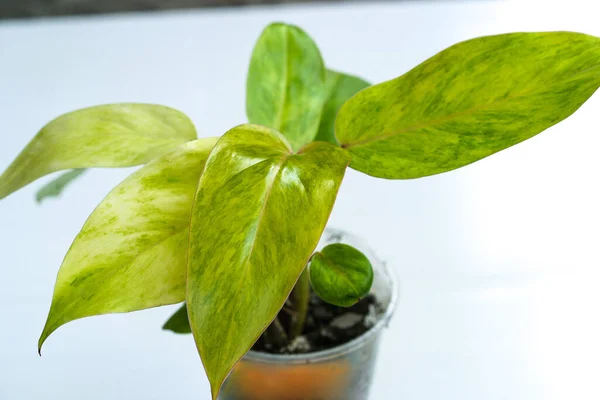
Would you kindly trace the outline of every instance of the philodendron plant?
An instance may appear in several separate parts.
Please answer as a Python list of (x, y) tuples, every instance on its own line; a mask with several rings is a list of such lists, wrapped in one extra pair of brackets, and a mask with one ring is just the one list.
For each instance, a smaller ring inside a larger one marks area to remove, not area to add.
[(52, 196), (84, 168), (144, 165), (113, 189), (91, 214), (71, 246), (60, 268), (46, 325), (39, 340), (40, 347), (52, 332), (67, 322), (93, 315), (131, 311), (186, 301), (178, 316), (187, 318), (210, 383), (213, 400), (231, 369), (276, 317), (291, 293), (296, 299), (296, 335), (306, 308), (310, 280), (315, 292), (328, 302), (346, 307), (368, 292), (373, 277), (370, 264), (359, 251), (341, 244), (315, 252), (347, 166), (377, 178), (408, 179), (423, 177), (459, 168), (525, 140), (568, 117), (590, 97), (600, 84), (600, 38), (572, 32), (518, 33), (476, 38), (451, 46), (400, 77), (372, 86), (362, 79), (326, 68), (317, 46), (304, 31), (294, 26), (279, 23), (268, 26), (259, 38), (251, 58), (247, 84), (247, 123), (233, 128), (219, 138), (197, 138), (193, 123), (182, 113), (164, 106), (144, 104), (113, 104), (82, 109), (61, 116), (46, 124), (0, 178), (0, 199), (48, 173), (75, 169), (45, 189)]

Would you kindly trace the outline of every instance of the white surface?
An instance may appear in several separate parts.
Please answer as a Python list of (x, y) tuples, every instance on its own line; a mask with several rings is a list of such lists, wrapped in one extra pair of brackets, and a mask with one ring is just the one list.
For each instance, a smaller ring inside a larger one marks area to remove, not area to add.
[[(515, 400), (599, 399), (600, 354), (598, 233), (600, 226), (598, 182), (600, 137), (598, 119), (600, 98), (598, 94), (571, 118), (530, 141), (455, 172), (415, 181), (379, 181), (351, 171), (344, 183), (330, 223), (367, 237), (383, 258), (394, 264), (403, 286), (400, 306), (383, 344), (371, 399)], [(572, 0), (555, 7), (546, 0), (541, 8), (531, 3), (452, 3), (282, 7), (211, 12), (203, 11), (120, 17), (68, 19), (0, 23), (0, 169), (4, 169), (43, 124), (60, 113), (99, 103), (127, 101), (158, 102), (178, 108), (192, 116), (202, 136), (218, 135), (244, 120), (244, 83), (249, 53), (262, 27), (274, 19), (302, 25), (317, 40), (329, 66), (357, 74), (376, 82), (395, 77), (452, 43), (475, 36), (519, 30), (573, 30), (599, 35), (598, 13), (592, 0), (576, 6)], [(0, 399), (208, 399), (207, 383), (190, 337), (174, 336), (159, 329), (174, 306), (126, 315), (98, 317), (74, 322), (60, 329), (47, 342), (43, 359), (36, 355), (36, 344), (50, 301), (54, 278), (63, 256), (89, 212), (128, 171), (100, 169), (85, 176), (61, 199), (37, 207), (32, 199), (40, 181), (0, 202)]]

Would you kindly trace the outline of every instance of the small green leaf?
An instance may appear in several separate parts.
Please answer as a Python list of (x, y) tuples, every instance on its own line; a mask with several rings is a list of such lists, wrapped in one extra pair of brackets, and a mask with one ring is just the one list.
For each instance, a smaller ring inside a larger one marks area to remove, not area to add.
[(340, 108), (344, 103), (358, 92), (371, 85), (368, 82), (360, 78), (350, 75), (330, 70), (327, 70), (326, 87), (327, 98), (324, 105), (320, 123), (319, 130), (315, 139), (317, 141), (325, 141), (337, 145), (338, 143), (334, 133), (334, 124), (336, 116)]
[(371, 263), (363, 253), (351, 246), (345, 244), (337, 243), (326, 246), (319, 252), (315, 253), (311, 259), (309, 267), (311, 284), (314, 290), (322, 299), (331, 304), (343, 307), (351, 306), (369, 293), (373, 280), (373, 271)]
[(52, 332), (65, 323), (88, 316), (111, 313), (126, 312), (182, 302), (185, 298), (187, 249), (193, 199), (207, 158), (217, 138), (209, 138), (189, 142), (142, 167), (113, 189), (91, 214), (71, 246), (59, 271), (48, 318), (39, 342), (40, 349), (45, 340)]
[(213, 399), (216, 399), (222, 383), (235, 363), (247, 352), (280, 310), (318, 242), (329, 216), (349, 159), (344, 149), (322, 142), (314, 142), (304, 147), (302, 151), (294, 154), (285, 138), (276, 131), (258, 125), (243, 125), (232, 129), (223, 136), (212, 151), (201, 179), (192, 215), (189, 255), (187, 301), (190, 323), (201, 358), (211, 385)]
[(543, 33), (516, 33), (477, 38), (454, 45), (431, 58), (399, 78), (367, 88), (346, 102), (339, 111), (335, 126), (336, 136), (343, 147), (352, 154), (352, 168), (377, 177), (396, 179), (418, 178), (455, 169), (478, 160), (530, 138), (571, 115), (594, 93), (600, 84), (600, 38), (572, 32), (547, 32)]
[(125, 167), (143, 164), (173, 149), (183, 143), (196, 138), (196, 132), (193, 124), (184, 114), (176, 110), (163, 106), (147, 104), (113, 104), (86, 108), (65, 114), (46, 124), (0, 177), (0, 200), (31, 182), (45, 175), (62, 170), (92, 167)]
[(75, 169), (62, 174), (58, 177), (40, 188), (36, 194), (36, 202), (40, 203), (47, 198), (58, 197), (67, 186), (86, 171), (86, 169)]
[(277, 23), (267, 26), (256, 43), (251, 59), (247, 80), (247, 93), (246, 106), (249, 123), (264, 125), (283, 133), (291, 143), (294, 151), (313, 140), (317, 133), (323, 104), (326, 95), (325, 88), (325, 68), (319, 49), (309, 36), (298, 27), (281, 23)]
[(184, 303), (169, 319), (164, 325), (163, 328), (165, 330), (169, 330), (175, 333), (182, 334), (191, 334), (191, 329), (189, 323), (186, 304)]

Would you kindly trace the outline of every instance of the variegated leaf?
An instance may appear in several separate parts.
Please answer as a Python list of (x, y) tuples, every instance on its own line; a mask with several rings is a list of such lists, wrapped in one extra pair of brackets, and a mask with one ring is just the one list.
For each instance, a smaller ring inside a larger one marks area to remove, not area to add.
[(254, 125), (242, 125), (231, 130), (222, 137), (209, 157), (200, 184), (192, 215), (188, 272), (187, 307), (193, 334), (211, 385), (213, 398), (216, 399), (223, 381), (235, 363), (246, 353), (277, 314), (288, 296), (319, 240), (328, 218), (349, 159), (345, 150), (328, 143), (317, 142), (307, 145), (300, 153), (294, 153), (285, 138), (274, 130)]
[(326, 72), (318, 47), (304, 31), (297, 27), (281, 23), (275, 23), (266, 27), (257, 42), (252, 55), (247, 80), (247, 93), (246, 106), (249, 123), (264, 125), (281, 132), (290, 142), (293, 149), (297, 150), (314, 139), (319, 128), (320, 117), (326, 94), (325, 80)]
[(471, 163), (530, 138), (571, 115), (600, 87), (600, 38), (572, 32), (545, 32), (541, 33), (514, 33), (473, 39), (454, 45), (434, 56), (401, 77), (365, 89), (345, 103), (339, 111), (335, 127), (337, 140), (353, 155), (351, 167), (373, 176), (394, 179), (417, 178), (452, 170)]
[(207, 158), (216, 141), (216, 137), (191, 141), (142, 167), (113, 189), (92, 213), (75, 239), (64, 260), (58, 274), (49, 315), (39, 342), (39, 348), (51, 333), (65, 323), (88, 316), (110, 313), (126, 312), (180, 302), (185, 300), (187, 251), (193, 199)]
[(125, 167), (143, 164), (173, 149), (181, 144), (196, 138), (195, 128), (189, 118), (182, 113), (169, 107), (147, 104), (112, 104), (81, 109), (62, 115), (45, 125), (0, 177), (0, 199), (43, 176), (61, 170), (91, 167)]

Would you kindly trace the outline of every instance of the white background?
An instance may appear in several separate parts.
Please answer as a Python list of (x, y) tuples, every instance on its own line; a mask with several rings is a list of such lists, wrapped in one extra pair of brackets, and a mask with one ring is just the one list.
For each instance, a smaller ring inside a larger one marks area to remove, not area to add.
[[(600, 398), (599, 230), (600, 98), (598, 94), (565, 122), (520, 145), (454, 172), (414, 181), (378, 181), (354, 171), (348, 172), (330, 223), (363, 236), (394, 268), (403, 285), (400, 306), (383, 342), (371, 399), (448, 400), (583, 400)], [(43, 124), (65, 111), (101, 103), (136, 101), (166, 104), (186, 112), (195, 121), (201, 136), (215, 136), (244, 121), (245, 72), (252, 47), (263, 26), (275, 19), (300, 24), (318, 41), (328, 65), (378, 82), (398, 76), (425, 59), (453, 43), (476, 36), (512, 31), (571, 30), (600, 35), (595, 1), (583, 2), (518, 2), (412, 3), (282, 7), (10, 22), (0, 22), (0, 169), (4, 169)], [(36, 353), (36, 343), (49, 306), (55, 275), (67, 248), (87, 216), (108, 191), (131, 171), (95, 170), (73, 185), (62, 199), (36, 206), (33, 197), (42, 180), (0, 202), (0, 399), (208, 399), (208, 386), (191, 338), (172, 335), (159, 329), (175, 307), (79, 320), (63, 327), (48, 340), (41, 360)]]

